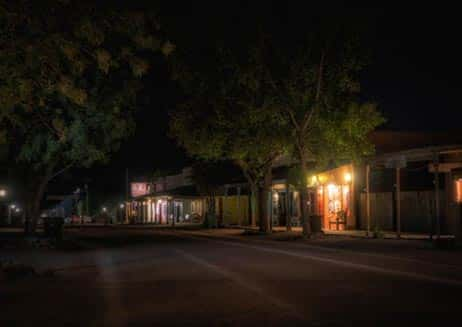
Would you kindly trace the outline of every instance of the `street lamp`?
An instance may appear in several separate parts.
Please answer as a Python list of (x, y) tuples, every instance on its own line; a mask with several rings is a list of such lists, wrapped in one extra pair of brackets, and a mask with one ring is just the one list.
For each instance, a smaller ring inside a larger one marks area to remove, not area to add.
[(7, 224), (9, 225), (12, 224), (12, 209), (13, 211), (16, 207), (16, 205), (14, 204), (10, 204), (8, 207), (8, 220)]
[(104, 206), (102, 209), (102, 212), (106, 212), (107, 210), (106, 206), (105, 208)]
[(18, 213), (22, 211), (21, 210), (20, 208), (16, 208), (15, 211), (16, 212)]
[(119, 208), (120, 206), (120, 209), (122, 209), (126, 206), (124, 204), (120, 204)]
[(0, 189), (0, 197), (6, 197), (7, 193), (8, 192), (4, 189)]

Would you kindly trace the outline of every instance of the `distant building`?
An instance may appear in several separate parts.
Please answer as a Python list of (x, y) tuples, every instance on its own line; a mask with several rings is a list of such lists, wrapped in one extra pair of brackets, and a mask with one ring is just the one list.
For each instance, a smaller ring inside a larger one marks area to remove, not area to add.
[(131, 184), (131, 194), (132, 198), (125, 204), (126, 216), (126, 223), (133, 223), (168, 224), (191, 222), (200, 222), (204, 214), (204, 197), (199, 195), (192, 181), (191, 174), (191, 168), (184, 168), (180, 174), (159, 177), (152, 181), (138, 181)]
[(80, 205), (84, 198), (85, 194), (83, 190), (78, 189), (71, 194), (63, 195), (48, 195), (45, 200), (49, 203), (55, 203), (50, 205), (49, 205), (48, 209), (44, 210), (41, 215), (44, 217), (70, 217), (74, 215), (82, 216), (80, 215), (82, 214), (79, 210)]

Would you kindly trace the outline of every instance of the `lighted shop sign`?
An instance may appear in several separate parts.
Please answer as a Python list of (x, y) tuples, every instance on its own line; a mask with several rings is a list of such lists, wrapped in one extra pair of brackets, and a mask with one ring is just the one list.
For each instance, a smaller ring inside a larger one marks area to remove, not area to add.
[(146, 195), (149, 193), (149, 184), (147, 183), (131, 183), (131, 195), (132, 197), (136, 197)]

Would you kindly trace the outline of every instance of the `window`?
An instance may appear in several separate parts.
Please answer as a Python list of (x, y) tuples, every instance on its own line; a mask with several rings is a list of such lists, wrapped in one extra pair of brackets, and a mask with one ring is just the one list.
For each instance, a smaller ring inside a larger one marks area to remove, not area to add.
[(462, 203), (462, 178), (458, 178), (460, 179), (455, 180), (454, 184), (455, 196), (455, 201), (458, 203)]

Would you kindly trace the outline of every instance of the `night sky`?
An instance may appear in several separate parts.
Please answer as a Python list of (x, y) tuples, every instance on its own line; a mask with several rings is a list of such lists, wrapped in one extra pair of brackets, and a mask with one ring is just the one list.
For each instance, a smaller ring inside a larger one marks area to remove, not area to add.
[[(290, 33), (293, 28), (302, 30), (308, 17), (321, 17), (325, 14), (349, 15), (363, 27), (362, 45), (370, 51), (370, 63), (361, 77), (362, 99), (375, 101), (388, 120), (383, 129), (438, 131), (458, 129), (462, 116), (459, 106), (459, 96), (462, 84), (460, 80), (462, 51), (459, 47), (460, 33), (458, 12), (457, 8), (443, 7), (437, 8), (430, 6), (408, 7), (364, 8), (343, 6), (332, 2), (322, 7), (300, 5), (298, 1), (260, 2), (218, 1), (213, 5), (200, 1), (170, 1), (159, 5), (158, 9), (164, 31), (179, 48), (185, 51), (196, 51), (230, 39), (235, 42), (244, 37), (246, 29), (254, 28), (258, 21), (269, 25), (275, 33)], [(167, 171), (181, 168), (189, 162), (186, 156), (167, 135), (168, 127), (168, 110), (175, 107), (177, 92), (174, 83), (168, 80), (167, 66), (159, 61), (159, 67), (154, 67), (150, 76), (145, 79), (145, 90), (140, 96), (140, 104), (137, 114), (137, 131), (126, 142), (108, 165), (95, 167), (89, 170), (75, 172), (58, 180), (57, 185), (67, 179), (69, 185), (75, 182), (75, 187), (83, 181), (82, 177), (88, 178), (91, 189), (97, 194), (104, 193), (106, 197), (124, 196), (125, 168), (129, 168), (131, 177), (151, 173), (157, 169)]]

